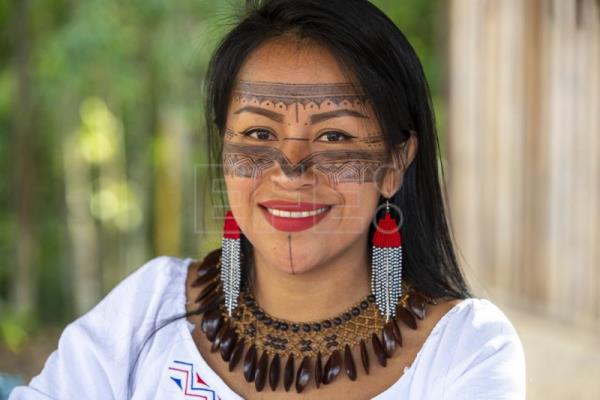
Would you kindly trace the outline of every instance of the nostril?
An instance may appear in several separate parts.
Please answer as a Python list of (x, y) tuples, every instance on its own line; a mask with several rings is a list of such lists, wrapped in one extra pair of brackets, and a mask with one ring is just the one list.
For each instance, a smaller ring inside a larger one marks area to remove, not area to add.
[(313, 187), (317, 184), (318, 180), (315, 174), (311, 173), (311, 169), (310, 166), (300, 165), (287, 171), (282, 169), (273, 173), (271, 176), (271, 180), (282, 188), (298, 190), (299, 189), (305, 189)]

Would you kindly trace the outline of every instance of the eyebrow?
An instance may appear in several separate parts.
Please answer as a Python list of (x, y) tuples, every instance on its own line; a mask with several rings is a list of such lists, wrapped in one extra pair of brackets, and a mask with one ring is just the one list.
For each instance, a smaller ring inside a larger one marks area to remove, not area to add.
[(284, 119), (284, 115), (273, 111), (258, 107), (250, 106), (245, 106), (234, 112), (234, 114), (240, 114), (244, 112), (250, 112), (264, 116), (275, 121), (275, 122), (282, 123)]
[(310, 118), (310, 124), (314, 124), (322, 122), (329, 119), (345, 116), (350, 116), (360, 118), (369, 119), (366, 115), (354, 110), (344, 109), (340, 109), (342, 110), (337, 110), (333, 111), (316, 114), (313, 114)]
[[(359, 118), (368, 119), (369, 117), (355, 110), (343, 109), (315, 114), (310, 117), (310, 125), (315, 124), (334, 118), (346, 116), (350, 116)], [(264, 108), (252, 106), (245, 106), (234, 112), (235, 115), (245, 112), (250, 112), (264, 116), (275, 121), (275, 122), (282, 123), (284, 119), (284, 115)]]

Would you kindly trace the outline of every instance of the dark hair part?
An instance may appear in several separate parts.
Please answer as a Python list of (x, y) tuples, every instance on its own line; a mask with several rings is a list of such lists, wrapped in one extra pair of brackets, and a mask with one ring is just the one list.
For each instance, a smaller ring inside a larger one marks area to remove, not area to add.
[[(221, 156), (229, 102), (238, 74), (244, 62), (253, 51), (270, 40), (281, 38), (305, 40), (324, 46), (334, 55), (371, 101), (390, 153), (409, 138), (411, 131), (416, 133), (418, 141), (416, 157), (406, 171), (401, 189), (390, 200), (403, 211), (403, 276), (413, 287), (431, 297), (464, 299), (473, 296), (459, 268), (447, 223), (438, 169), (439, 144), (436, 133), (429, 90), (421, 64), (414, 50), (402, 33), (387, 16), (366, 0), (251, 0), (246, 2), (246, 12), (242, 19), (221, 41), (210, 62), (206, 80), (206, 121), (210, 163), (216, 167), (208, 173), (210, 178), (222, 177)], [(251, 260), (252, 245), (244, 238), (243, 249), (247, 259)], [(196, 310), (176, 317), (166, 323), (206, 311)], [(371, 225), (369, 239), (375, 230)], [(441, 168), (441, 180), (444, 181), (444, 174)]]

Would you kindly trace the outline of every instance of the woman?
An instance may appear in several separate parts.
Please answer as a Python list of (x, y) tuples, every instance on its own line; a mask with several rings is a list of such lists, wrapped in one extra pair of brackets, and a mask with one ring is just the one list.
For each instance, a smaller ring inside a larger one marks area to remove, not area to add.
[(225, 216), (222, 248), (212, 252), (200, 262), (163, 257), (150, 261), (118, 286), (94, 309), (67, 327), (41, 374), (26, 387), (14, 390), (11, 399), (129, 398), (282, 399), (305, 397), (322, 399), (524, 399), (525, 381), (523, 349), (514, 328), (504, 314), (488, 300), (473, 298), (457, 264), (445, 217), (437, 167), (437, 144), (427, 86), (416, 54), (402, 34), (385, 15), (365, 0), (271, 0), (252, 5), (243, 20), (225, 37), (213, 57), (209, 70), (207, 118), (212, 155), (221, 162), (230, 211)]

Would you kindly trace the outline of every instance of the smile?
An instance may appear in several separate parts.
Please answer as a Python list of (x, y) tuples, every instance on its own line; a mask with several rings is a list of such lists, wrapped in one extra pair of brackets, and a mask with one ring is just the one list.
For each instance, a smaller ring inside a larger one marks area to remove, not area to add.
[(320, 222), (329, 212), (332, 208), (332, 205), (309, 203), (278, 201), (267, 201), (259, 204), (261, 210), (268, 223), (278, 230), (288, 232), (296, 232), (308, 229)]

